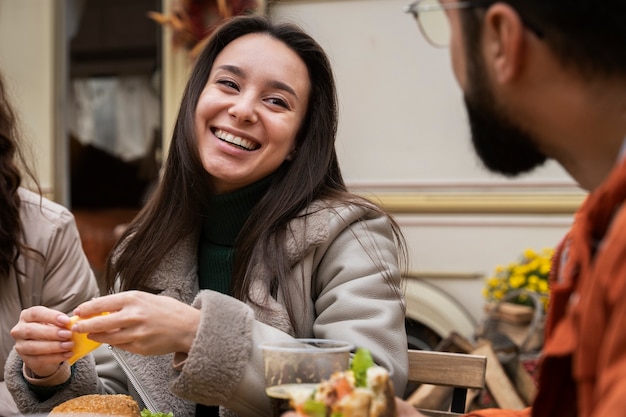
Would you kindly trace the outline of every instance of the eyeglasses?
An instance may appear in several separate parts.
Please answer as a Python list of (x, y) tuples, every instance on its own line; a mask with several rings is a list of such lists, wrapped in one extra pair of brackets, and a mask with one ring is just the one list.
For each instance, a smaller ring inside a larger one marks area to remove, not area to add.
[(442, 3), (438, 0), (416, 0), (405, 8), (405, 12), (412, 14), (418, 23), (420, 30), (427, 41), (436, 47), (447, 47), (450, 39), (450, 28), (448, 19), (445, 12), (446, 9), (463, 9), (478, 6), (474, 3), (467, 1), (452, 3)]
[[(447, 47), (449, 43), (451, 31), (448, 19), (445, 10), (456, 9), (465, 9), (475, 7), (486, 7), (493, 2), (486, 0), (464, 1), (453, 3), (443, 3), (439, 0), (416, 0), (405, 8), (405, 12), (412, 14), (418, 23), (420, 30), (428, 42), (436, 47)], [(543, 31), (533, 22), (529, 19), (521, 15), (521, 19), (527, 28), (531, 30), (538, 38), (543, 39), (545, 36)]]

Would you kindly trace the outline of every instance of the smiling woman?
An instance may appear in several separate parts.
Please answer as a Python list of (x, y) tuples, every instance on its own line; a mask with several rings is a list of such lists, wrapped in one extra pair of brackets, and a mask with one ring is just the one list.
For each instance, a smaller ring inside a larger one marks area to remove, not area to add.
[(285, 160), (290, 160), (295, 149), (296, 135), (306, 114), (310, 85), (305, 64), (294, 51), (282, 42), (266, 35), (256, 33), (243, 36), (230, 43), (218, 56), (208, 77), (208, 81), (199, 98), (196, 108), (196, 121), (199, 152), (205, 170), (211, 175), (213, 185), (218, 193), (229, 192), (254, 183), (275, 171)]
[(406, 382), (407, 357), (403, 299), (399, 285), (405, 264), (404, 240), (397, 224), (382, 208), (346, 190), (335, 150), (338, 110), (334, 78), (327, 56), (318, 43), (294, 24), (273, 22), (261, 15), (231, 18), (212, 35), (196, 61), (185, 90), (162, 177), (143, 209), (125, 230), (108, 261), (105, 279), (108, 295), (81, 304), (73, 313), (81, 317), (71, 331), (88, 334), (90, 340), (114, 346), (120, 366), (112, 365), (110, 356), (100, 348), (70, 366), (66, 360), (72, 348), (64, 333), (53, 330), (70, 319), (46, 308), (33, 313), (15, 337), (20, 341), (37, 336), (45, 348), (33, 351), (30, 344), (23, 343), (7, 365), (11, 389), (23, 410), (42, 411), (76, 394), (92, 394), (96, 391), (139, 392), (156, 403), (154, 408), (180, 417), (217, 415), (230, 411), (243, 417), (269, 415), (270, 405), (265, 390), (260, 343), (297, 338), (338, 339), (369, 350), (377, 364), (387, 369), (397, 394), (403, 393)]

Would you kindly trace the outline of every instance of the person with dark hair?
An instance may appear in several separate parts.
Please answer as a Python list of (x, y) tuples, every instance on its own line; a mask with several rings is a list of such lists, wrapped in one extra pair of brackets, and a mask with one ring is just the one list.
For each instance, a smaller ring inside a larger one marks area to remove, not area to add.
[[(619, 0), (588, 1), (578, 0), (436, 1), (417, 0), (406, 9), (416, 17), (426, 39), (438, 45), (449, 43), (454, 73), (464, 93), (474, 148), (488, 170), (511, 176), (529, 171), (549, 159), (555, 159), (589, 195), (575, 215), (573, 226), (555, 251), (550, 281), (550, 296), (543, 349), (539, 369), (537, 394), (531, 407), (521, 410), (492, 409), (470, 412), (469, 416), (482, 417), (532, 416), (537, 417), (622, 417), (626, 408), (626, 209), (626, 23), (626, 2)], [(400, 415), (420, 415), (403, 401)]]
[[(93, 272), (83, 250), (73, 215), (66, 208), (43, 197), (35, 175), (29, 167), (21, 145), (17, 115), (10, 103), (4, 81), (0, 75), (0, 318), (0, 366), (4, 367), (5, 362), (15, 342), (9, 332), (18, 321), (22, 310), (37, 305), (44, 305), (61, 312), (70, 313), (77, 305), (98, 295), (98, 286)], [(0, 382), (0, 416), (17, 415), (18, 409), (2, 378)], [(27, 188), (24, 183), (26, 178), (36, 192)], [(71, 333), (64, 330), (67, 336)]]
[[(377, 363), (389, 370), (398, 395), (404, 391), (407, 375), (407, 342), (404, 324), (404, 305), (400, 282), (406, 250), (398, 224), (377, 205), (346, 190), (334, 148), (338, 113), (335, 84), (329, 60), (320, 45), (296, 25), (272, 22), (265, 15), (234, 17), (215, 31), (196, 60), (185, 90), (161, 180), (145, 207), (125, 231), (108, 261), (106, 276), (109, 294), (80, 305), (75, 312), (85, 319), (72, 328), (110, 346), (126, 368), (128, 378), (99, 351), (78, 361), (72, 368), (64, 360), (68, 352), (55, 328), (65, 323), (54, 310), (34, 309), (15, 327), (16, 349), (4, 372), (22, 412), (47, 412), (58, 403), (81, 394), (142, 391), (142, 405), (151, 397), (160, 412), (172, 411), (175, 417), (215, 415), (235, 413), (242, 416), (269, 416), (271, 406), (266, 395), (260, 342), (297, 338), (340, 339), (368, 349)], [(22, 343), (33, 334), (39, 335), (42, 346)], [(25, 370), (44, 377), (47, 387), (35, 378), (26, 378)], [(140, 386), (128, 386), (130, 379)]]

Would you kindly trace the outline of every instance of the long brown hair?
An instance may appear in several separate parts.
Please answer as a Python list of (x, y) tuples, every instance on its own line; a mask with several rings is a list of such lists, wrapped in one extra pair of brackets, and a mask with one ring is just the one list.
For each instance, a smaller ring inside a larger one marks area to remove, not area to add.
[[(118, 245), (128, 237), (133, 235), (116, 256), (114, 264), (107, 262), (106, 282), (111, 292), (115, 286), (116, 276), (120, 276), (121, 290), (142, 288), (144, 282), (171, 248), (200, 227), (202, 207), (206, 206), (206, 197), (212, 194), (210, 177), (201, 164), (197, 148), (194, 121), (195, 108), (217, 55), (233, 40), (250, 33), (263, 33), (281, 41), (298, 54), (307, 67), (311, 86), (307, 113), (297, 134), (295, 156), (279, 167), (265, 196), (258, 202), (241, 231), (235, 246), (235, 258), (232, 282), (232, 295), (246, 301), (253, 277), (248, 274), (253, 251), (262, 248), (261, 260), (270, 260), (265, 265), (278, 285), (285, 284), (290, 272), (284, 243), (287, 225), (315, 200), (324, 199), (368, 206), (381, 211), (371, 203), (348, 192), (341, 174), (334, 145), (337, 130), (338, 114), (337, 99), (334, 78), (328, 58), (319, 44), (297, 26), (289, 23), (273, 23), (264, 16), (240, 16), (232, 19), (216, 30), (197, 59), (184, 92), (162, 179), (147, 204), (127, 230)], [(391, 219), (395, 234), (404, 260), (404, 244), (398, 225)]]
[(10, 103), (2, 75), (0, 75), (0, 208), (0, 259), (0, 277), (7, 277), (12, 268), (18, 273), (22, 273), (17, 266), (17, 261), (20, 256), (30, 256), (38, 253), (23, 243), (20, 237), (23, 230), (23, 226), (20, 216), (20, 208), (21, 202), (18, 192), (23, 180), (22, 172), (27, 175), (35, 186), (40, 189), (35, 176), (27, 163), (19, 144), (18, 118)]

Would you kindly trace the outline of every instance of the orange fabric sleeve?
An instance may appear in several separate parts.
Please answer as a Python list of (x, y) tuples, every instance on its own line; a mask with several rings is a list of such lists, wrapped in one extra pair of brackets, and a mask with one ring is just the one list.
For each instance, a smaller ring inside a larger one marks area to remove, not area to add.
[(531, 417), (531, 408), (529, 407), (522, 410), (491, 409), (477, 410), (469, 413), (464, 416), (466, 417)]

